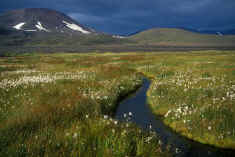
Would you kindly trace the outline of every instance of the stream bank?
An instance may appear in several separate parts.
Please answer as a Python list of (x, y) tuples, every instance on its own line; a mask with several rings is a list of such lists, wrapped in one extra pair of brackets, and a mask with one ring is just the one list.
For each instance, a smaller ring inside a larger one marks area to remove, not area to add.
[(131, 113), (131, 117), (130, 121), (134, 123), (138, 126), (144, 129), (150, 129), (156, 132), (163, 144), (162, 143), (163, 150), (170, 146), (170, 150), (171, 149), (175, 156), (184, 157), (189, 157), (187, 156), (194, 157), (219, 157), (223, 156), (230, 157), (234, 156), (235, 152), (234, 150), (227, 150), (213, 147), (196, 142), (188, 139), (178, 134), (164, 124), (161, 118), (154, 115), (151, 111), (148, 104), (146, 104), (147, 100), (147, 92), (151, 82), (146, 78), (144, 78), (142, 87), (134, 94), (129, 97), (121, 102), (118, 107), (116, 111), (115, 118), (121, 121), (126, 121), (126, 117), (124, 115)]

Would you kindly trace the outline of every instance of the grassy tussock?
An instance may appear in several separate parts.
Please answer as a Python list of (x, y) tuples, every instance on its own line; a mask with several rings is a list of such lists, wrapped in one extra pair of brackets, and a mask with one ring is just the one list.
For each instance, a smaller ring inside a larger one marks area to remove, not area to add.
[(119, 99), (138, 88), (142, 84), (140, 72), (153, 80), (148, 93), (148, 101), (154, 113), (162, 116), (165, 123), (181, 134), (203, 143), (234, 149), (235, 145), (234, 110), (235, 78), (235, 57), (234, 52), (202, 51), (203, 52), (179, 53), (128, 53), (114, 54), (110, 53), (98, 54), (38, 54), (1, 58), (0, 67), (0, 123), (5, 125), (0, 125), (0, 154), (7, 156), (104, 156), (171, 156), (168, 150), (161, 150), (157, 136), (152, 133), (144, 132), (132, 124), (126, 123), (120, 123), (111, 118), (115, 111)]
[(148, 133), (144, 132), (132, 124), (125, 123), (121, 123), (111, 118), (117, 106), (119, 99), (138, 88), (142, 83), (140, 75), (126, 65), (108, 65), (113, 61), (110, 57), (95, 55), (71, 55), (56, 54), (52, 55), (41, 55), (4, 58), (0, 64), (0, 123), (5, 125), (0, 125), (0, 154), (4, 156), (107, 156), (170, 156), (169, 152), (161, 150), (157, 136), (153, 133)]
[(144, 71), (148, 75), (153, 76), (153, 82), (149, 91), (148, 90), (149, 102), (154, 114), (162, 115), (165, 123), (178, 132), (190, 138), (200, 142), (226, 148), (235, 148), (235, 126), (234, 122), (235, 116), (234, 117), (235, 103), (235, 77), (234, 72), (235, 62), (234, 54), (220, 53), (216, 53), (212, 55), (200, 53), (202, 54), (195, 54), (171, 56), (169, 55), (167, 60), (162, 62), (163, 63), (155, 65)]

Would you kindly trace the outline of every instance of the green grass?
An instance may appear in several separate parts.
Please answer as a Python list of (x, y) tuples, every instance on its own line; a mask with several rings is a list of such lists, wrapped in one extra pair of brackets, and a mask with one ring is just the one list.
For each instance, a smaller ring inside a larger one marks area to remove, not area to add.
[(21, 56), (0, 58), (0, 122), (5, 125), (0, 125), (0, 153), (4, 156), (108, 156), (173, 156), (168, 150), (161, 150), (158, 137), (153, 133), (143, 131), (133, 124), (116, 122), (112, 117), (121, 98), (134, 91), (141, 85), (142, 74), (150, 78), (152, 83), (148, 93), (148, 101), (154, 114), (161, 115), (164, 122), (178, 133), (200, 142), (227, 148), (235, 148), (235, 126), (234, 121), (235, 101), (234, 97), (235, 91), (234, 73), (235, 69), (235, 53), (227, 51), (200, 51), (187, 53), (167, 53), (112, 53), (66, 54), (62, 53), (50, 54), (28, 54)]
[[(234, 111), (235, 107), (235, 88), (234, 66), (235, 60), (234, 53), (208, 53), (205, 52), (180, 55), (182, 54), (172, 55), (168, 55), (167, 62), (161, 58), (156, 58), (155, 62), (163, 62), (160, 67), (155, 67), (145, 72), (146, 75), (153, 76), (153, 82), (149, 91), (148, 92), (148, 100), (154, 113), (161, 115), (165, 123), (179, 133), (197, 141), (204, 143), (226, 148), (235, 148), (235, 125), (234, 121), (235, 117)], [(182, 62), (176, 66), (173, 64), (180, 60)]]
[(223, 36), (204, 34), (196, 33), (180, 29), (170, 28), (155, 28), (157, 29), (152, 29), (144, 31), (130, 37), (130, 39), (134, 40), (140, 44), (154, 45), (171, 46), (216, 46), (214, 47), (221, 46), (233, 46), (235, 41), (235, 36), (233, 35), (229, 35)]
[[(118, 103), (122, 97), (136, 90), (141, 84), (142, 76), (128, 65), (116, 64), (109, 64), (114, 62), (115, 58), (114, 54), (107, 55), (91, 54), (59, 54), (46, 55), (42, 54), (36, 55), (27, 55), (1, 58), (0, 67), (0, 122), (5, 125), (0, 125), (0, 156), (93, 156), (107, 157), (114, 156), (118, 157), (125, 156), (171, 156), (168, 150), (162, 151), (160, 147), (158, 136), (150, 132), (145, 132), (132, 124), (118, 122), (112, 118)], [(125, 55), (119, 55), (118, 56), (125, 57)]]
[(165, 28), (156, 28), (154, 29), (150, 29), (128, 37), (119, 39), (120, 38), (115, 38), (110, 35), (101, 34), (79, 35), (73, 35), (53, 33), (43, 33), (39, 33), (21, 32), (17, 31), (9, 34), (5, 34), (0, 32), (0, 56), (11, 56), (24, 53), (33, 53), (37, 52), (44, 53), (52, 53), (63, 52), (67, 53), (71, 52), (78, 52), (82, 53), (87, 52), (104, 52), (108, 51), (117, 52), (121, 52), (125, 51), (132, 52), (164, 51), (185, 51), (198, 50), (213, 49), (222, 50), (227, 49), (229, 50), (234, 49), (235, 35), (223, 35), (225, 36), (203, 34), (197, 33), (192, 32), (181, 29)]

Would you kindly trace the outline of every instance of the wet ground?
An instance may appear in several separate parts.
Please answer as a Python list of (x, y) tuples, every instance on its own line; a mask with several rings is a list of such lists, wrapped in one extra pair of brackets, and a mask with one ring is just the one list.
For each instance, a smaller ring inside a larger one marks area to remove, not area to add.
[[(160, 117), (153, 115), (149, 107), (146, 102), (147, 98), (146, 94), (148, 89), (150, 85), (150, 81), (148, 79), (144, 79), (143, 85), (137, 92), (126, 99), (120, 103), (116, 113), (115, 118), (121, 121), (129, 121), (133, 122), (144, 129), (150, 129), (156, 132), (163, 144), (162, 145), (163, 149), (170, 145), (170, 149), (174, 154), (175, 156), (180, 157), (235, 157), (235, 150), (227, 150), (213, 147), (196, 142), (193, 141), (179, 135), (165, 125), (163, 123)], [(126, 117), (130, 117), (129, 119)]]

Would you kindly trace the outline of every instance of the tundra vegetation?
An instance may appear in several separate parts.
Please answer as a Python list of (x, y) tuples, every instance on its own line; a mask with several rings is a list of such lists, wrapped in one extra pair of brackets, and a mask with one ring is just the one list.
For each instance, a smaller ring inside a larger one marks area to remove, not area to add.
[(213, 145), (218, 147), (235, 149), (235, 53), (224, 52), (208, 53), (200, 52), (202, 53), (193, 53), (177, 55), (164, 55), (156, 60), (154, 62), (145, 72), (147, 76), (152, 76), (152, 83), (148, 93), (148, 101), (153, 112), (158, 115), (162, 115), (163, 122), (179, 133), (191, 139), (207, 144)]
[[(125, 64), (133, 57), (126, 54), (121, 55), (107, 54), (102, 55), (96, 54), (45, 54), (41, 55), (25, 54), (21, 56), (0, 58), (0, 152), (1, 156), (98, 156), (103, 157), (118, 156), (171, 156), (168, 150), (163, 151), (160, 147), (161, 142), (158, 139), (156, 134), (152, 132), (145, 132), (133, 124), (129, 123), (122, 123), (112, 118), (119, 101), (123, 97), (130, 93), (135, 91), (142, 84), (142, 76), (135, 70), (130, 68)], [(130, 112), (126, 114), (132, 116)]]
[(235, 148), (235, 75), (235, 53), (227, 51), (199, 51), (197, 52), (131, 53), (108, 53), (68, 54), (63, 53), (49, 54), (27, 54), (0, 58), (0, 153), (4, 156), (116, 156), (172, 156), (171, 152), (167, 149), (162, 150), (161, 143), (156, 134), (150, 131), (144, 131), (133, 124), (125, 122), (120, 122), (112, 118), (119, 101), (125, 96), (134, 91), (141, 86), (143, 74), (153, 81), (148, 92), (148, 102), (154, 114), (161, 115), (164, 122), (177, 132), (190, 138), (200, 142), (227, 148)]

